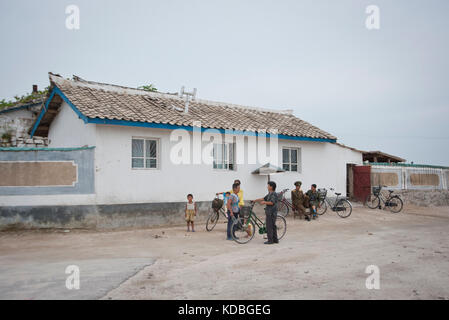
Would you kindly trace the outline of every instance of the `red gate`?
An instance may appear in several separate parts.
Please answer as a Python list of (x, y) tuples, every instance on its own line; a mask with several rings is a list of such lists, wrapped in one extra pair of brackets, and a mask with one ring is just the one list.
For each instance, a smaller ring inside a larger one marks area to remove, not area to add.
[(353, 178), (354, 194), (354, 198), (359, 201), (364, 202), (366, 198), (371, 191), (371, 166), (353, 166)]

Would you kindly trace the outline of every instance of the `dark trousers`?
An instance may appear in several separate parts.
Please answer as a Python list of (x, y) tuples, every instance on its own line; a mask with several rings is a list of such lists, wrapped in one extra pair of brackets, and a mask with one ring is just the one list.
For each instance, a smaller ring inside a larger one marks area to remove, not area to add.
[[(227, 232), (227, 238), (230, 239), (232, 238), (232, 231), (234, 231), (230, 229), (232, 229), (232, 225), (234, 220), (233, 217), (232, 218), (228, 209), (228, 215)], [(235, 213), (233, 213), (235, 219), (239, 219), (239, 212)]]
[(267, 211), (266, 216), (266, 226), (268, 242), (273, 243), (278, 241), (277, 231), (276, 224), (277, 213), (268, 213)]

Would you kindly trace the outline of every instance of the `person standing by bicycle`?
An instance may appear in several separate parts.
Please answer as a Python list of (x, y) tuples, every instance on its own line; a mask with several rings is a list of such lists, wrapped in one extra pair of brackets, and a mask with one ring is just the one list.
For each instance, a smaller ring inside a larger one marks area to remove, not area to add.
[(310, 212), (312, 216), (312, 219), (317, 219), (317, 209), (320, 205), (320, 201), (321, 199), (319, 194), (317, 191), (317, 186), (316, 184), (312, 184), (311, 187), (311, 189), (306, 192), (306, 196), (309, 198), (309, 202)]
[(291, 196), (292, 206), (295, 211), (297, 211), (298, 214), (301, 220), (302, 216), (303, 218), (304, 216), (307, 221), (310, 221), (310, 217), (306, 214), (306, 208), (304, 207), (304, 203), (306, 199), (306, 197), (301, 189), (302, 182), (297, 180), (294, 184), (296, 189), (291, 191)]
[[(238, 189), (237, 194), (239, 198), (239, 207), (242, 208), (240, 207), (244, 206), (243, 194), (243, 190), (241, 188), (241, 184), (240, 180), (236, 179), (235, 181), (234, 179), (234, 184), (238, 184)], [(225, 192), (218, 192), (220, 193), (216, 193), (216, 195), (223, 194), (225, 194)], [(233, 194), (233, 190), (229, 190), (229, 193)]]
[(267, 185), (268, 193), (264, 198), (253, 200), (256, 202), (258, 202), (263, 205), (266, 205), (265, 209), (266, 217), (266, 228), (268, 241), (264, 242), (264, 244), (268, 244), (279, 243), (277, 235), (276, 223), (277, 213), (277, 206), (278, 198), (276, 192), (275, 193), (276, 187), (276, 183), (270, 180)]
[(232, 229), (231, 231), (233, 221), (239, 218), (240, 207), (239, 206), (239, 199), (238, 194), (239, 188), (239, 184), (235, 183), (234, 183), (232, 187), (233, 193), (226, 197), (227, 201), (226, 202), (226, 206), (228, 215), (227, 234), (227, 240), (233, 240), (232, 235)]

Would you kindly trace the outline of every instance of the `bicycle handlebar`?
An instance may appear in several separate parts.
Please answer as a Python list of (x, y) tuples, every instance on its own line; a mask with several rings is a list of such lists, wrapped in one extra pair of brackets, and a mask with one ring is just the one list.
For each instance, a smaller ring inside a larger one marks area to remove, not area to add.
[(224, 197), (223, 193), (216, 193), (215, 198), (215, 199), (219, 199), (220, 197), (220, 196), (224, 198)]

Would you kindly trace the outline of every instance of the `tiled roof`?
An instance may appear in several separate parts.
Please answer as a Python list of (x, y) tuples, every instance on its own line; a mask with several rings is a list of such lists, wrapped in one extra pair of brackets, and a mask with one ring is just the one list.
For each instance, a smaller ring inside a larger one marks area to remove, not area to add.
[(76, 108), (86, 117), (104, 119), (167, 124), (183, 126), (192, 126), (194, 121), (200, 121), (203, 128), (229, 129), (247, 131), (274, 132), (276, 129), (278, 134), (292, 136), (336, 140), (334, 136), (294, 116), (291, 111), (281, 111), (242, 106), (226, 103), (202, 100), (197, 99), (190, 101), (188, 112), (183, 112), (185, 103), (177, 94), (172, 94), (153, 92), (82, 80), (78, 77), (74, 77), (74, 80), (67, 80), (59, 76), (50, 74), (50, 79), (52, 86), (57, 86)]
[(33, 111), (39, 111), (40, 108), (45, 100), (45, 96), (41, 96), (43, 97), (36, 97), (26, 102), (19, 102), (11, 106), (1, 109), (0, 108), (0, 113), (6, 113), (14, 111), (19, 110), (25, 109)]

